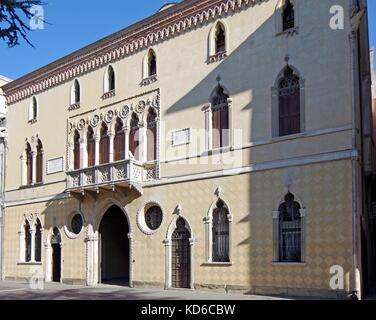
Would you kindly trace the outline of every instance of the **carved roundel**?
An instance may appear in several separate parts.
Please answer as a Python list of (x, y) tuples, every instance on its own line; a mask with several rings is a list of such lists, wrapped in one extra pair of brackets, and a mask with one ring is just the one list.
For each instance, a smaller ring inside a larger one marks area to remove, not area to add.
[(109, 123), (113, 120), (115, 115), (114, 111), (110, 110), (111, 111), (108, 111), (105, 117), (105, 121), (108, 123)]
[(127, 105), (126, 105), (120, 109), (119, 116), (124, 119), (125, 118), (126, 118), (130, 111), (130, 107)]
[(136, 112), (139, 113), (143, 113), (146, 107), (146, 102), (144, 101), (140, 101), (136, 107)]
[(81, 130), (83, 130), (85, 126), (86, 122), (84, 119), (81, 119), (78, 124), (78, 128)]
[(91, 124), (94, 128), (95, 127), (99, 124), (100, 120), (100, 119), (99, 115), (95, 115), (91, 121)]

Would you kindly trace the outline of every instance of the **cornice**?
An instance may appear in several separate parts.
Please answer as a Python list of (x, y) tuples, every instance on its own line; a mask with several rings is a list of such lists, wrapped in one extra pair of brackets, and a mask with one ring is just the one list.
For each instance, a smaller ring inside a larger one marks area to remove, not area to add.
[(142, 50), (146, 48), (195, 28), (209, 21), (244, 8), (264, 0), (186, 0), (184, 1), (111, 35), (27, 75), (4, 86), (3, 89), (6, 95), (8, 105), (12, 104), (77, 77)]

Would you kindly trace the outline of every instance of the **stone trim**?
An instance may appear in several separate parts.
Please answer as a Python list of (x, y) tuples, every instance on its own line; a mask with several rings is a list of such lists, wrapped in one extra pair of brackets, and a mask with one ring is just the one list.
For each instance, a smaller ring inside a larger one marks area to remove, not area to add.
[(140, 22), (93, 44), (17, 80), (3, 87), (7, 98), (7, 104), (11, 105), (21, 100), (82, 75), (156, 44), (198, 27), (214, 19), (243, 10), (258, 2), (257, 0), (187, 0)]

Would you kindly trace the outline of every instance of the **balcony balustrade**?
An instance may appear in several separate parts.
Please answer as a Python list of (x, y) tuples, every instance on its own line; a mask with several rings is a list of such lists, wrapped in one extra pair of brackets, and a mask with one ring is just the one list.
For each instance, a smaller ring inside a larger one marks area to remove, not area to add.
[(118, 185), (119, 186), (124, 186), (135, 185), (142, 186), (142, 183), (156, 179), (156, 164), (152, 164), (144, 165), (137, 161), (132, 159), (127, 160), (100, 165), (67, 172), (67, 191), (72, 192), (76, 191), (81, 192), (85, 190), (99, 190), (99, 188), (105, 188)]

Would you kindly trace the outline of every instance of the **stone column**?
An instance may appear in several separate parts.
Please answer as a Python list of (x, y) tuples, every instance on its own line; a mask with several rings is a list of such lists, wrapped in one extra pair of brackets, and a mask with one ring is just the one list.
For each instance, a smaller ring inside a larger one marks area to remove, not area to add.
[(19, 232), (19, 237), (20, 241), (19, 246), (19, 262), (25, 262), (26, 260), (25, 253), (26, 249), (25, 244), (25, 235), (24, 228), (22, 228), (23, 230)]
[(211, 106), (210, 104), (206, 104), (203, 109), (205, 113), (205, 119), (206, 139), (206, 151), (212, 150), (213, 146), (212, 135), (213, 137), (212, 128), (212, 111)]
[(280, 215), (279, 211), (273, 211), (273, 262), (279, 262), (279, 213)]
[(147, 161), (147, 124), (145, 123), (140, 123), (139, 128), (139, 135), (138, 139), (139, 143), (138, 152), (138, 160), (143, 163)]
[(206, 217), (204, 220), (206, 232), (206, 261), (210, 263), (211, 261), (212, 263), (212, 217)]
[(94, 136), (95, 142), (95, 166), (98, 166), (100, 162), (100, 154), (99, 150), (100, 144), (100, 135), (96, 135)]
[(190, 240), (189, 238), (190, 246), (190, 288), (193, 289), (194, 289), (194, 262), (193, 260), (194, 256), (194, 252), (193, 252), (195, 240), (196, 239), (192, 238)]
[(52, 280), (52, 248), (51, 244), (47, 243), (45, 245), (46, 254), (45, 259), (45, 281), (47, 282), (51, 282)]
[(133, 234), (128, 232), (127, 237), (129, 240), (129, 287), (131, 288), (135, 287), (133, 285), (133, 266), (134, 262), (133, 255)]
[(228, 100), (227, 98), (228, 112), (229, 127), (228, 132), (229, 145), (232, 149), (234, 146), (234, 135), (233, 116), (233, 109), (232, 104), (233, 106), (233, 100), (229, 98)]
[(35, 262), (35, 238), (36, 230), (33, 228), (30, 229), (31, 239), (31, 262)]
[(37, 154), (34, 150), (31, 154), (32, 154), (32, 184), (33, 186), (36, 182), (36, 164)]
[(68, 171), (70, 171), (74, 170), (74, 143), (70, 142), (68, 144)]
[(165, 247), (165, 289), (167, 289), (171, 288), (172, 285), (171, 280), (171, 247), (172, 243), (171, 239), (165, 239), (163, 242), (163, 243)]
[(129, 126), (125, 126), (123, 127), (124, 135), (124, 139), (125, 139), (124, 143), (125, 149), (124, 147), (125, 154), (124, 159), (127, 160), (129, 159), (129, 138), (130, 130)]
[(111, 130), (108, 134), (109, 138), (109, 161), (110, 163), (114, 162), (114, 143), (115, 133), (112, 131)]
[(21, 158), (20, 156), (21, 162), (21, 180), (22, 186), (26, 186), (27, 184), (27, 156), (24, 154), (22, 154)]
[(86, 135), (85, 137), (80, 139), (80, 168), (87, 168), (88, 166), (88, 157), (87, 142)]

